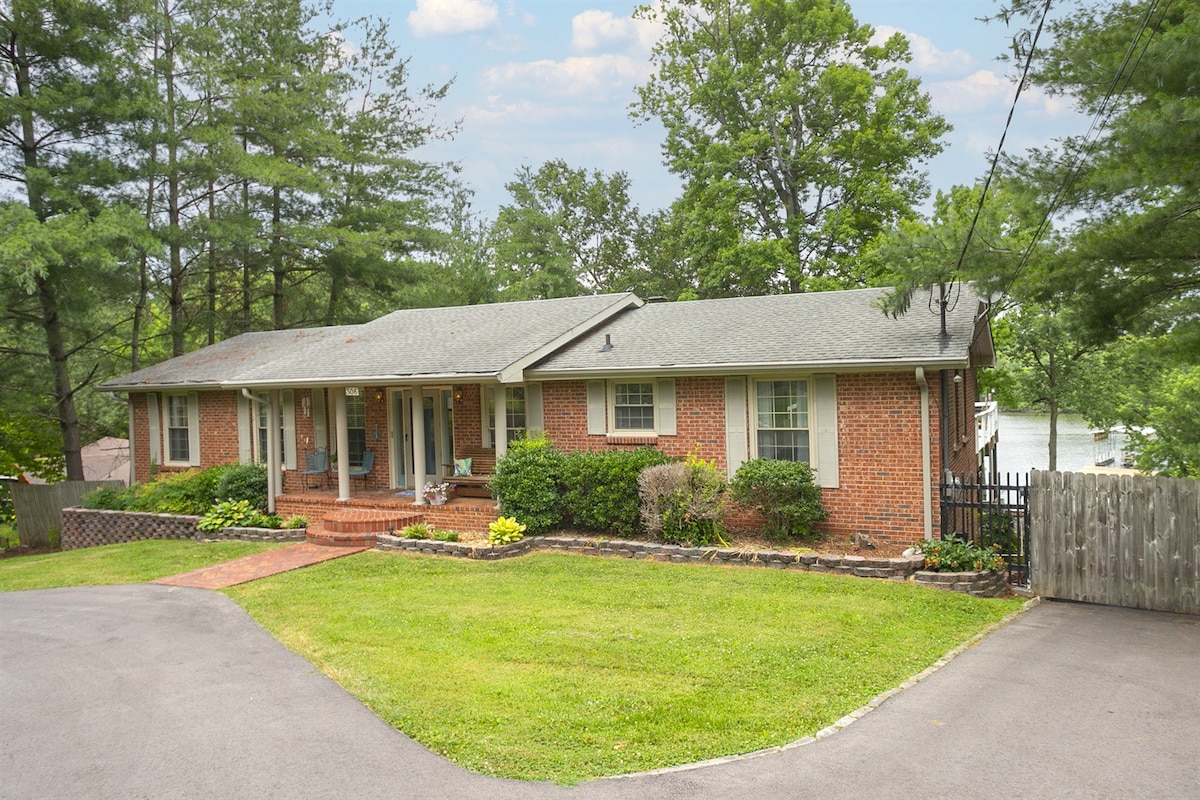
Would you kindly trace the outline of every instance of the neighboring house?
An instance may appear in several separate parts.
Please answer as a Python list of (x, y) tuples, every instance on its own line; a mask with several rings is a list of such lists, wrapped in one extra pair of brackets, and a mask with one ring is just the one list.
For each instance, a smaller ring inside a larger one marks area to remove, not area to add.
[[(966, 297), (947, 313), (947, 336), (939, 335), (939, 318), (921, 311), (892, 320), (874, 305), (884, 292), (875, 289), (669, 303), (645, 302), (632, 293), (460, 307), (402, 310), (361, 325), (245, 334), (103, 384), (103, 390), (129, 393), (134, 474), (142, 481), (158, 471), (258, 459), (271, 464), (272, 495), (300, 491), (306, 454), (319, 449), (334, 453), (339, 500), (349, 500), (355, 490), (417, 489), (445, 477), (455, 455), (492, 447), (500, 457), (513, 437), (538, 428), (564, 450), (655, 447), (675, 457), (694, 452), (731, 476), (746, 459), (761, 457), (806, 461), (814, 467), (830, 516), (823, 528), (839, 535), (865, 531), (885, 539), (916, 539), (936, 531), (937, 486), (946, 474), (971, 475), (987, 469), (994, 438), (977, 434), (976, 367), (991, 365), (994, 356), (988, 320), (978, 299)], [(373, 465), (361, 483), (352, 483), (350, 473), (369, 451)]]
[[(131, 476), (129, 439), (104, 437), (81, 448), (81, 459), (83, 467), (83, 481), (118, 481), (128, 485)], [(27, 473), (21, 477), (23, 482), (34, 484), (46, 484), (45, 480)]]

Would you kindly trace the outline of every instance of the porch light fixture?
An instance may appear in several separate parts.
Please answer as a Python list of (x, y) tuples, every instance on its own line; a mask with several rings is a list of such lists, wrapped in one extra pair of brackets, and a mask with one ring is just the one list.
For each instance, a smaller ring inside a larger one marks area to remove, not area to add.
[(376, 391), (374, 396), (376, 401), (379, 402), (383, 400), (383, 391), (384, 390), (380, 389)]
[(453, 398), (455, 402), (461, 402), (463, 398), (463, 393), (461, 388), (455, 388), (453, 394)]

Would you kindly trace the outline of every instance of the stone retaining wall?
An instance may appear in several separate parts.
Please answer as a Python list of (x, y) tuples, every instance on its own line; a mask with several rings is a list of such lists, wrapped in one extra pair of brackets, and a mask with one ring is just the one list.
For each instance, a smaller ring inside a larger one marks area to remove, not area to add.
[(209, 541), (233, 539), (251, 541), (304, 541), (304, 529), (284, 530), (249, 528), (229, 528), (219, 532), (199, 532), (196, 527), (201, 517), (195, 516), (73, 508), (62, 511), (63, 525), (61, 539), (62, 550), (67, 550), (145, 540), (177, 540), (190, 539)]
[(996, 597), (1004, 595), (1007, 591), (1007, 583), (1003, 572), (936, 572), (920, 570), (913, 575), (916, 583), (934, 588), (965, 593), (979, 597)]
[(779, 569), (842, 574), (896, 580), (906, 580), (924, 565), (923, 557), (895, 558), (873, 558), (853, 555), (797, 554), (772, 551), (745, 551), (708, 547), (700, 548), (635, 541), (549, 536), (532, 537), (513, 544), (499, 546), (477, 545), (426, 540), (411, 540), (380, 534), (376, 545), (378, 549), (477, 559), (495, 560), (523, 555), (533, 551), (568, 552), (575, 554), (609, 557), (618, 557), (679, 563), (705, 563), (746, 566), (762, 566)]

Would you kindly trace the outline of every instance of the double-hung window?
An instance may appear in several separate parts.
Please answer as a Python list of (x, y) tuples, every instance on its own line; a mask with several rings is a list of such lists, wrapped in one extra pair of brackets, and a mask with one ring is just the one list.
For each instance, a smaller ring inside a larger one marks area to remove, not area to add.
[(617, 433), (651, 433), (655, 431), (655, 382), (613, 382), (611, 404), (612, 412), (612, 432)]
[(757, 457), (810, 463), (810, 434), (808, 381), (801, 379), (785, 380), (755, 380)]
[(189, 397), (185, 395), (166, 395), (167, 409), (167, 462), (186, 464), (191, 462), (190, 442), (191, 436), (189, 425), (190, 419)]
[[(520, 386), (503, 387), (505, 402), (505, 408), (507, 441), (510, 443), (526, 434), (527, 428), (527, 407), (525, 387)], [(488, 437), (488, 442), (491, 446), (495, 445), (496, 438), (495, 419), (495, 406), (496, 388), (489, 388), (485, 391), (487, 395), (486, 414)]]

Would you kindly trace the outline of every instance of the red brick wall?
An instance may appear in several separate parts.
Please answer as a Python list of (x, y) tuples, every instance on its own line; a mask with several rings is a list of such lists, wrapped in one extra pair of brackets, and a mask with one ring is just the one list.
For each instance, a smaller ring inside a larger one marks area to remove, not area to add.
[[(835, 535), (848, 537), (861, 530), (880, 538), (898, 541), (914, 541), (924, 536), (920, 396), (914, 374), (907, 372), (838, 375), (839, 488), (825, 490), (822, 497), (830, 516), (821, 529)], [(931, 384), (931, 448), (937, 453), (936, 385)], [(931, 463), (936, 488), (938, 465), (936, 455)]]
[[(200, 468), (229, 463), (237, 463), (239, 456), (237, 421), (238, 393), (231, 391), (201, 391), (196, 393), (200, 426)], [(130, 396), (133, 409), (136, 481), (145, 481), (151, 478), (149, 417), (146, 393), (137, 393)], [(158, 421), (160, 462), (154, 468), (160, 472), (179, 472), (190, 467), (161, 464), (164, 452), (165, 410), (164, 393), (158, 393)]]
[(724, 377), (683, 377), (676, 380), (676, 436), (614, 437), (587, 434), (587, 393), (585, 381), (548, 382), (543, 384), (543, 400), (546, 431), (551, 440), (562, 450), (632, 449), (643, 446), (652, 446), (672, 456), (681, 457), (690, 452), (715, 463), (722, 473), (726, 467), (725, 440)]
[[(849, 536), (860, 530), (887, 540), (912, 541), (924, 536), (920, 393), (912, 371), (838, 375), (839, 489), (825, 489), (823, 497), (831, 517), (821, 526), (831, 534)], [(546, 382), (542, 388), (546, 434), (563, 450), (628, 449), (649, 444), (675, 457), (692, 452), (726, 470), (724, 377), (684, 377), (676, 380), (677, 434), (672, 436), (614, 438), (587, 434), (587, 393), (585, 381)], [(934, 531), (938, 523), (937, 483), (941, 474), (940, 410), (943, 378), (946, 383), (948, 421), (951, 427), (949, 466), (957, 471), (975, 469), (974, 424), (975, 377), (972, 370), (964, 370), (962, 384), (953, 383), (954, 373), (929, 372)], [(200, 392), (202, 466), (238, 460), (237, 397), (235, 392)], [(388, 489), (390, 456), (387, 394), (378, 387), (364, 387), (368, 449), (375, 451), (375, 467), (366, 480), (355, 480), (354, 489)], [(481, 444), (480, 387), (476, 383), (454, 386), (455, 452)], [(132, 394), (138, 481), (149, 478), (147, 410), (144, 394)], [(297, 465), (302, 468), (304, 452), (311, 447), (312, 418), (302, 413), (309, 390), (296, 390)], [(754, 515), (736, 511), (729, 520), (734, 526), (754, 524)], [(297, 491), (296, 475), (290, 475), (286, 489)], [(330, 439), (333, 434), (331, 397), (328, 407)]]
[(482, 387), (478, 384), (453, 385), (453, 417), (454, 421), (453, 442), (455, 457), (460, 457), (463, 452), (470, 448), (482, 448)]

